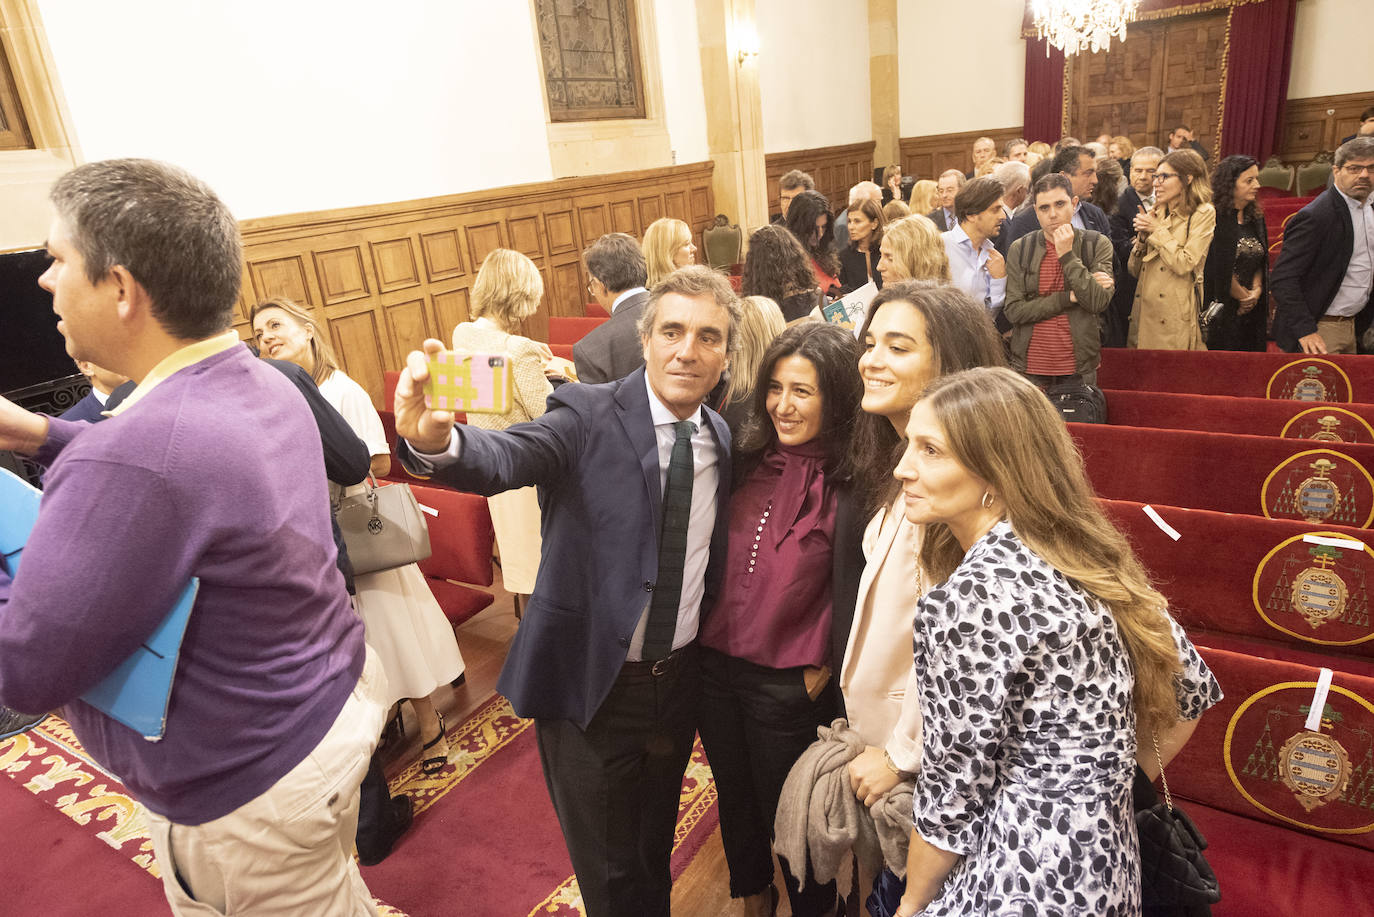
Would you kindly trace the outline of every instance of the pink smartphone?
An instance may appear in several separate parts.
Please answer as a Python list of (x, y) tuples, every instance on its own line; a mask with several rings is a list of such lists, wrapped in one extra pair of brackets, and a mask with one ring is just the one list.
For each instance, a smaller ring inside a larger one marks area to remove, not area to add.
[(472, 353), (459, 353), (444, 351), (428, 361), (429, 378), (424, 388), (426, 406), (432, 410), (472, 413), (505, 414), (511, 410), (512, 377), (509, 357), (504, 354)]

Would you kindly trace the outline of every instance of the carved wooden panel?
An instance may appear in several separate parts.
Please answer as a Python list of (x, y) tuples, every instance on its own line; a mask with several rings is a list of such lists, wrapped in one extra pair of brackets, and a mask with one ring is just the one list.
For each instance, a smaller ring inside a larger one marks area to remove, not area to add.
[(251, 277), (255, 303), (269, 298), (284, 297), (301, 304), (312, 303), (306, 278), (303, 256), (295, 255), (270, 260), (248, 261), (248, 273)]
[[(872, 176), (875, 142), (870, 142), (769, 154), (765, 155), (765, 169), (768, 188), (770, 214), (781, 213), (778, 183), (780, 175), (795, 168), (810, 174), (816, 183), (816, 189), (826, 197), (834, 212), (847, 205), (849, 187)], [(693, 201), (694, 210), (699, 202)]]
[(1291, 99), (1286, 102), (1284, 123), (1280, 137), (1280, 157), (1288, 162), (1301, 164), (1310, 161), (1317, 152), (1334, 152), (1343, 139), (1358, 132), (1360, 114), (1374, 102), (1369, 93), (1354, 93), (1341, 95)]
[(933, 135), (899, 139), (899, 152), (904, 175), (913, 176), (917, 179), (936, 180), (943, 171), (953, 168), (965, 173), (973, 168), (972, 146), (979, 137), (987, 136), (992, 138), (1000, 151), (1008, 140), (1020, 137), (1023, 131), (1021, 126), (994, 129)]
[[(493, 247), (513, 247), (532, 257), (546, 281), (545, 297), (538, 312), (526, 324), (526, 333), (545, 340), (549, 315), (581, 316), (588, 298), (581, 255), (586, 246), (613, 227), (639, 235), (648, 216), (690, 214), (688, 221), (697, 240), (714, 216), (710, 163), (570, 179), (393, 204), (349, 208), (304, 218), (285, 216), (243, 221), (245, 252), (244, 308), (268, 295), (284, 295), (316, 307), (316, 313), (326, 324), (345, 368), (380, 404), (383, 371), (400, 368), (401, 358), (429, 335), (448, 341), (455, 325), (469, 319), (469, 289), (476, 267)], [(245, 310), (234, 326), (245, 339), (250, 333)]]
[(400, 238), (370, 244), (374, 268), (380, 292), (387, 292), (417, 285), (421, 282), (410, 238)]
[(549, 212), (545, 214), (546, 237), (550, 254), (557, 254), (575, 250), (576, 246), (572, 214), (570, 210), (562, 210), (555, 212)]
[(543, 253), (539, 230), (539, 219), (537, 215), (510, 218), (507, 222), (511, 248), (533, 259), (539, 258)]
[(360, 247), (354, 244), (348, 247), (314, 252), (316, 272), (324, 303), (328, 305), (364, 298), (369, 292)]
[(384, 371), (392, 365), (384, 353), (384, 348), (375, 313), (369, 310), (339, 317), (330, 317), (328, 322), (332, 344), (346, 374), (361, 385), (372, 396), (374, 404), (378, 403), (383, 389)]
[(463, 261), (458, 234), (454, 229), (421, 234), (421, 241), (428, 278), (431, 282), (459, 275), (464, 272)]
[(646, 228), (655, 221), (664, 215), (662, 197), (658, 196), (639, 197), (639, 214), (641, 225)]
[(405, 356), (410, 350), (418, 348), (418, 344), (426, 338), (438, 336), (431, 327), (426, 313), (424, 300), (417, 299), (386, 306), (385, 312), (391, 347), (390, 357), (393, 366), (404, 364)]
[(670, 192), (663, 195), (663, 203), (665, 215), (688, 222), (692, 222), (692, 216), (686, 202), (686, 196), (681, 192)]
[(469, 294), (466, 288), (434, 293), (432, 297), (438, 325), (436, 337), (446, 342), (451, 342), (453, 329), (460, 323), (470, 320), (469, 301)]
[(1222, 52), (1225, 42), (1227, 14), (1223, 12), (1131, 24), (1128, 41), (1113, 43), (1109, 50), (1093, 54), (1081, 53), (1068, 59), (1066, 72), (1069, 83), (1068, 133), (1085, 141), (1102, 134), (1126, 134), (1136, 146), (1151, 145), (1166, 146), (1168, 132), (1182, 123), (1190, 127), (1196, 139), (1210, 150), (1215, 150), (1220, 113)]
[(611, 223), (612, 231), (625, 233), (638, 236), (641, 228), (637, 225), (634, 203), (630, 200), (615, 200), (610, 203)]

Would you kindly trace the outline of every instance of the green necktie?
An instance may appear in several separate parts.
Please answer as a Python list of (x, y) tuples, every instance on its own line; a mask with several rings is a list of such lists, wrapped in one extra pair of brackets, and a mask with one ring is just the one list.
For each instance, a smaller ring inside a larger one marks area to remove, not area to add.
[(690, 421), (678, 421), (673, 424), (676, 436), (670, 458), (662, 505), (662, 526), (659, 543), (657, 580), (651, 597), (641, 657), (647, 661), (659, 660), (671, 653), (681, 599), (686, 553), (687, 535), (691, 511), (694, 468), (691, 438), (696, 431), (696, 425)]

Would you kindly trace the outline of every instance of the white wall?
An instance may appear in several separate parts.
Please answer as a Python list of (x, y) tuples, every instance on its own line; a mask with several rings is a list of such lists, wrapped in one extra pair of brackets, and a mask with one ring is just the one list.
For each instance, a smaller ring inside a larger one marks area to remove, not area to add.
[(118, 156), (147, 156), (176, 162), (212, 184), (239, 218), (396, 201), (547, 179), (552, 176), (530, 6), (513, 0), (334, 0), (327, 4), (289, 0), (122, 0), (118, 3), (39, 0), (39, 8), (82, 152), (87, 161)]
[(869, 52), (867, 0), (757, 0), (755, 14), (760, 53), (758, 60), (764, 152), (780, 152), (867, 141), (873, 139), (869, 86)]
[[(1011, 127), (1023, 124), (1025, 41), (1020, 37), (1024, 0), (983, 0), (956, 2), (949, 0), (898, 0), (900, 136), (905, 137)], [(975, 22), (981, 37), (974, 39), (968, 33)]]
[(1297, 4), (1288, 99), (1362, 92), (1374, 94), (1374, 53), (1371, 49), (1371, 40), (1374, 36), (1374, 3), (1369, 0), (1303, 0)]
[(699, 162), (710, 158), (695, 4), (686, 0), (657, 0), (655, 11), (666, 128), (677, 163)]

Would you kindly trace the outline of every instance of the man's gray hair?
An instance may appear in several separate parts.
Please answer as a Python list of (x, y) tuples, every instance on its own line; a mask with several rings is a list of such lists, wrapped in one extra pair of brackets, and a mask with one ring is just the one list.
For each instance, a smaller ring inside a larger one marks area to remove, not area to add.
[(1005, 194), (1011, 194), (1030, 186), (1030, 170), (1023, 162), (1016, 160), (1010, 160), (997, 165), (991, 174), (1002, 186)]
[(1131, 158), (1132, 163), (1139, 158), (1153, 158), (1161, 161), (1165, 155), (1164, 151), (1157, 147), (1153, 146), (1145, 146), (1136, 149)]
[(1334, 169), (1341, 169), (1349, 160), (1359, 160), (1374, 159), (1374, 136), (1358, 136), (1343, 144), (1337, 149), (1334, 159)]
[(106, 277), (116, 265), (126, 268), (151, 299), (151, 314), (166, 332), (182, 340), (200, 340), (229, 329), (242, 287), (242, 251), (238, 225), (225, 205), (206, 184), (174, 165), (145, 159), (115, 159), (83, 164), (57, 179), (49, 196), (85, 265), (87, 277), (93, 285)]
[(704, 265), (689, 265), (673, 272), (653, 287), (638, 325), (638, 330), (642, 340), (648, 340), (655, 326), (659, 302), (665, 294), (674, 293), (687, 297), (710, 296), (716, 304), (727, 312), (730, 324), (727, 333), (727, 352), (733, 352), (737, 349), (739, 340), (738, 333), (742, 318), (742, 308), (739, 299), (725, 275)]
[(851, 206), (858, 203), (866, 198), (881, 201), (882, 190), (874, 181), (862, 181), (850, 188), (848, 196), (848, 202)]
[(785, 189), (800, 188), (804, 190), (815, 190), (815, 182), (811, 175), (801, 170), (793, 169), (780, 176), (779, 181), (780, 188)]

